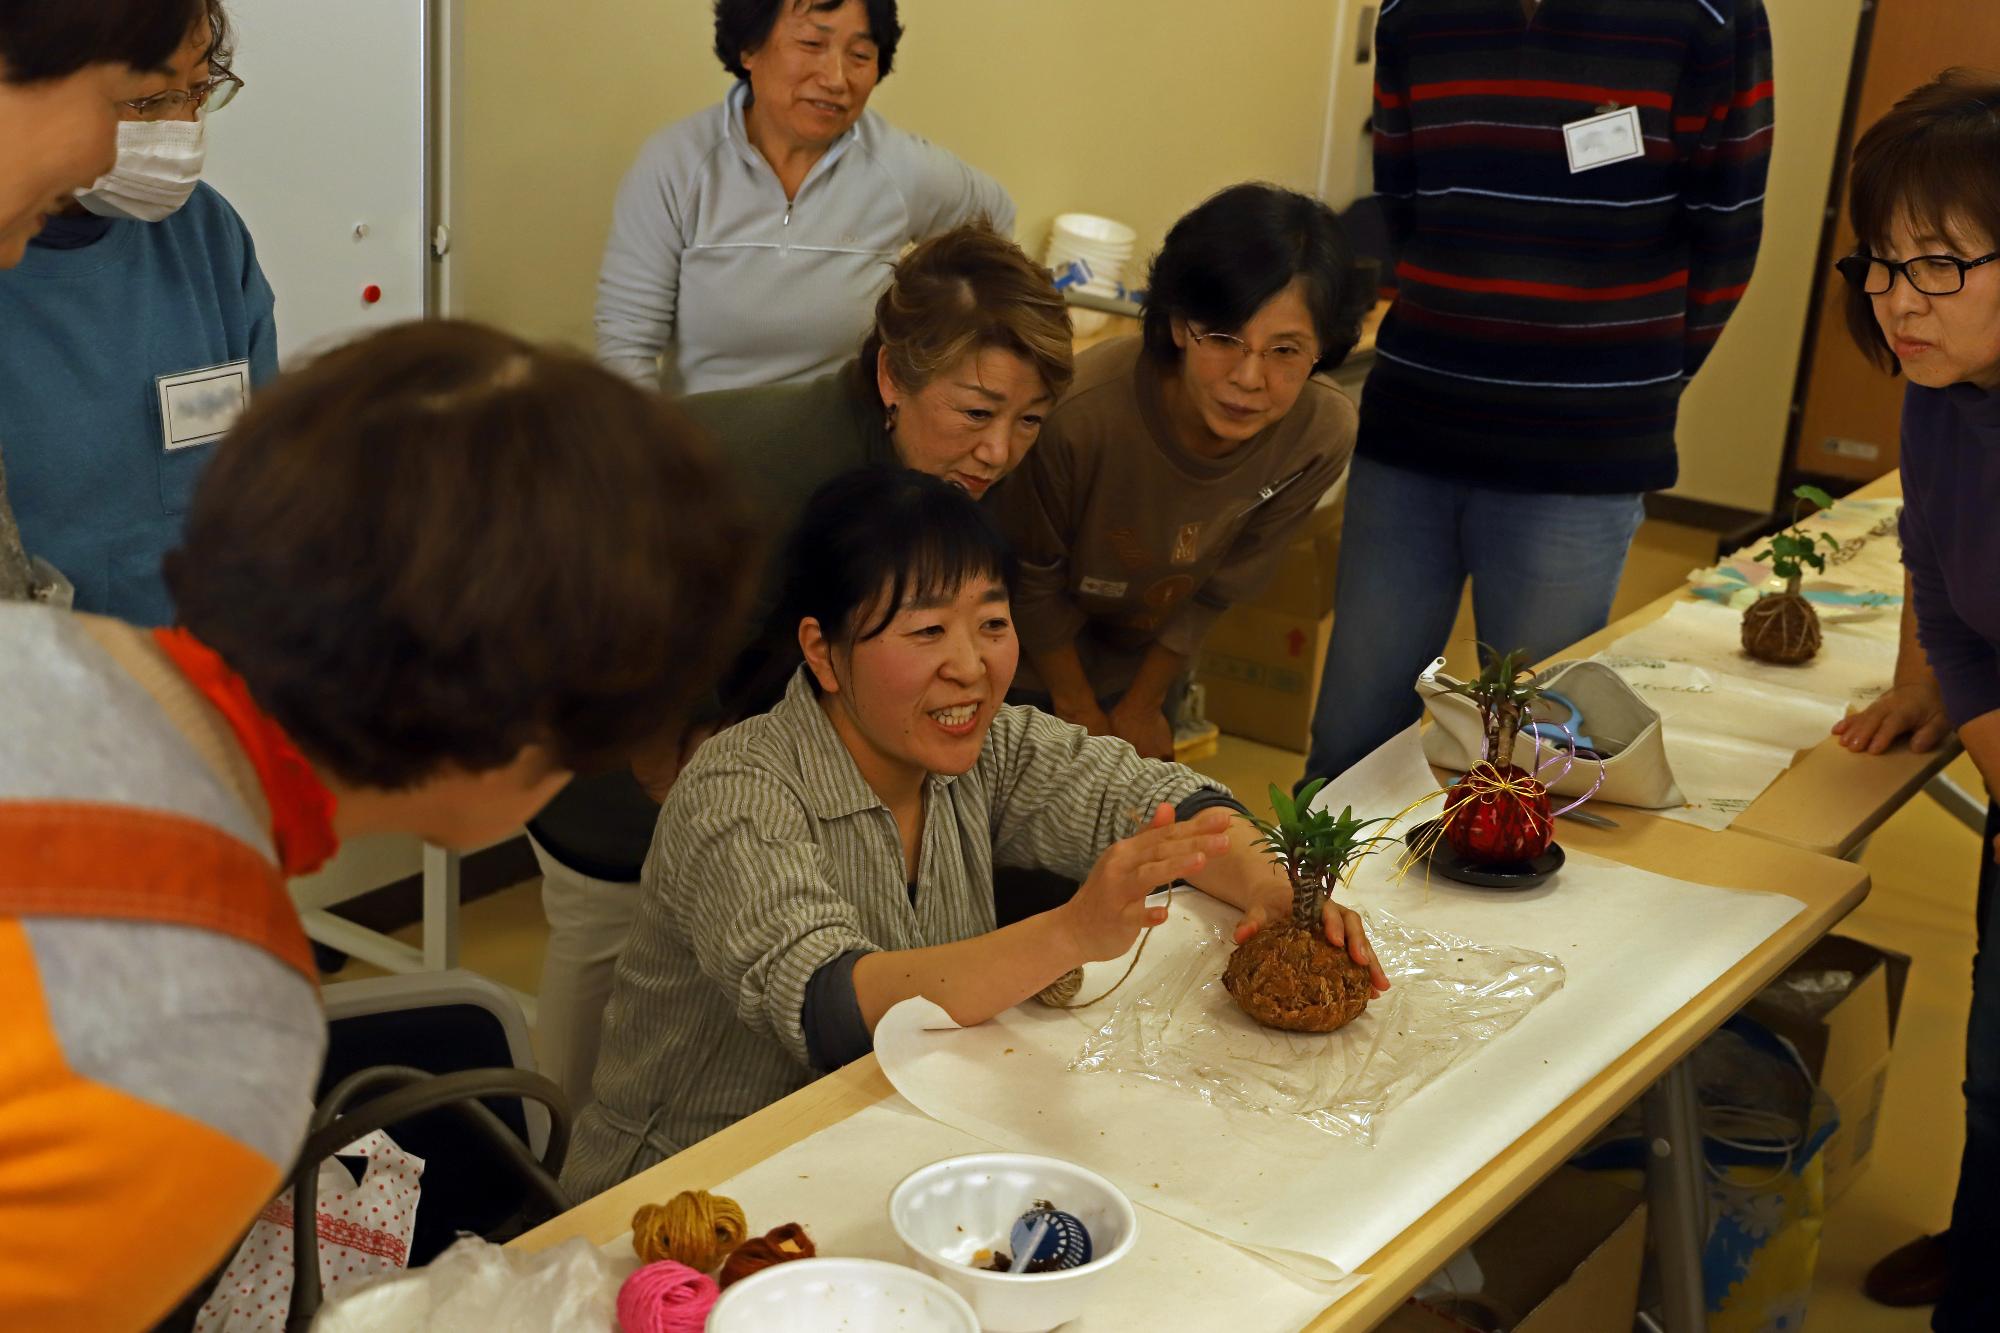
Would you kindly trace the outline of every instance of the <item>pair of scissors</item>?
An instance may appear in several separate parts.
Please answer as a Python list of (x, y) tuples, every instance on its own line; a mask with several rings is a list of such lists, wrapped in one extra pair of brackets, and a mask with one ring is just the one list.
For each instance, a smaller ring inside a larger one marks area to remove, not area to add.
[(1536, 737), (1545, 744), (1572, 751), (1580, 757), (1599, 758), (1590, 736), (1579, 734), (1582, 723), (1580, 711), (1567, 696), (1554, 692), (1543, 692), (1536, 703), (1551, 703), (1568, 715), (1564, 719), (1553, 721), (1536, 720), (1522, 727), (1522, 731)]

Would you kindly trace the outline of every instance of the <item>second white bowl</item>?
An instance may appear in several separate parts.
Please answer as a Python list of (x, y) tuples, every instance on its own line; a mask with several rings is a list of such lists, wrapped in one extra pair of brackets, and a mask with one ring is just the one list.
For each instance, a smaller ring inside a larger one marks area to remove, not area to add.
[(843, 1258), (812, 1258), (780, 1263), (731, 1285), (712, 1309), (705, 1328), (711, 1333), (980, 1333), (974, 1312), (962, 1297), (939, 1282), (909, 1268), (874, 1260)]

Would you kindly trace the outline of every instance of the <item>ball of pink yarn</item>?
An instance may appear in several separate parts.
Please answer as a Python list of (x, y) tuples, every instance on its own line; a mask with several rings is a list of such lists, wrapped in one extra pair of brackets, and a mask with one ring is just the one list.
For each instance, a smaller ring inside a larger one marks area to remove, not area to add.
[(715, 1280), (679, 1262), (664, 1260), (640, 1267), (622, 1285), (617, 1301), (617, 1313), (623, 1333), (702, 1333), (708, 1316), (720, 1293)]

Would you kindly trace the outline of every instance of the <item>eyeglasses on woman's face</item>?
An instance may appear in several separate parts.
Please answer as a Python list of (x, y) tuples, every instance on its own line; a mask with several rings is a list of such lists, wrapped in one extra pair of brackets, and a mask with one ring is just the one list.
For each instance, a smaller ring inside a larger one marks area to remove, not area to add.
[(223, 72), (189, 89), (170, 89), (151, 96), (121, 103), (123, 109), (142, 121), (163, 121), (177, 119), (190, 107), (198, 111), (205, 107), (211, 112), (218, 111), (229, 104), (244, 85), (243, 80), (231, 73)]
[(1254, 349), (1243, 339), (1230, 334), (1218, 332), (1198, 332), (1193, 324), (1188, 324), (1187, 331), (1192, 350), (1222, 372), (1232, 372), (1255, 354), (1261, 357), (1267, 373), (1282, 379), (1302, 379), (1309, 375), (1318, 355), (1317, 347), (1302, 339), (1281, 338), (1263, 349)]
[(1891, 291), (1899, 275), (1907, 280), (1916, 292), (1930, 296), (1949, 296), (1964, 290), (1967, 271), (2000, 259), (2000, 251), (1969, 260), (1946, 254), (1916, 256), (1902, 261), (1892, 261), (1859, 252), (1839, 260), (1836, 267), (1846, 280), (1865, 294), (1872, 296), (1885, 295)]

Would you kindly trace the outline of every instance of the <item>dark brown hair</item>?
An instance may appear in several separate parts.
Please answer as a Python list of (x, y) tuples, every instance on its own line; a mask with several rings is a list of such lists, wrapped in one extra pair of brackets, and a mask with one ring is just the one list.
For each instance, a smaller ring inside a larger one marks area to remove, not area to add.
[(989, 347), (1015, 352), (1034, 365), (1052, 397), (1060, 398), (1073, 377), (1073, 335), (1066, 302), (1048, 275), (1011, 241), (983, 221), (963, 225), (920, 242), (897, 263), (891, 283), (877, 302), (873, 329), (865, 341), (858, 368), (864, 399), (880, 406), (876, 370), (879, 354), (886, 349), (891, 377), (907, 391), (916, 392), (967, 355)]
[(204, 12), (206, 0), (7, 0), (0, 4), (0, 81), (20, 85), (65, 78), (92, 64), (121, 64), (147, 72), (164, 68)]
[[(1985, 232), (1989, 241), (2000, 246), (2000, 74), (1953, 67), (1905, 96), (1861, 137), (1854, 149), (1850, 182), (1850, 217), (1862, 252), (1883, 254), (1897, 218), (1907, 216), (1916, 232), (1947, 236), (1971, 226)], [(1900, 367), (1875, 318), (1872, 301), (1856, 283), (1848, 287), (1846, 314), (1849, 331), (1864, 354), (1882, 369), (1895, 373)]]
[(1358, 342), (1363, 313), (1353, 251), (1338, 217), (1320, 200), (1277, 186), (1254, 182), (1231, 187), (1211, 197), (1175, 222), (1151, 267), (1143, 319), (1145, 349), (1162, 365), (1178, 365), (1181, 355), (1171, 330), (1174, 318), (1196, 321), (1211, 331), (1234, 335), (1269, 301), (1296, 279), (1301, 280), (1320, 351), (1314, 371), (1338, 365)]
[(254, 697), (311, 757), (348, 782), (385, 789), (406, 788), (448, 763), (474, 772), (507, 765), (531, 742), (549, 746), (561, 765), (586, 771), (615, 764), (662, 730), (713, 677), (755, 564), (753, 534), (717, 463), (676, 408), (581, 357), (465, 322), (403, 324), (334, 350), (264, 388), (218, 450), (196, 492), (182, 546), (166, 558), (166, 576), (182, 622), (242, 675)]

